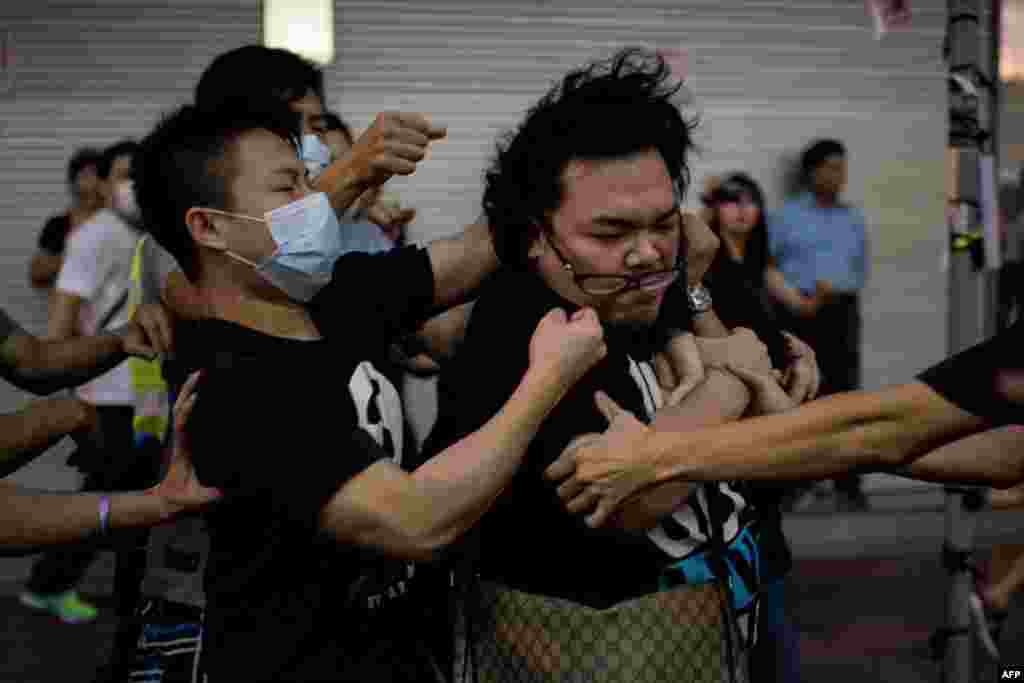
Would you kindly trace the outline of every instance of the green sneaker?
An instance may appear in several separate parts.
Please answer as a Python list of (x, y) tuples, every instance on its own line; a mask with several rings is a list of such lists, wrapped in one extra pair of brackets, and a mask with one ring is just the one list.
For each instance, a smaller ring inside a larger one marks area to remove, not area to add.
[(73, 624), (86, 623), (96, 619), (98, 612), (96, 607), (81, 600), (76, 590), (71, 590), (64, 593), (50, 596), (40, 595), (27, 590), (20, 594), (19, 599), (22, 604), (35, 609), (47, 611), (56, 616), (64, 623)]

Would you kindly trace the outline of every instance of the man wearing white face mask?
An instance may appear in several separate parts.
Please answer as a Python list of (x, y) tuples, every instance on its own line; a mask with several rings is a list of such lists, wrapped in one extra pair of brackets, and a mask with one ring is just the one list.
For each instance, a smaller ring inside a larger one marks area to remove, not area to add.
[[(105, 206), (68, 238), (64, 261), (55, 284), (47, 335), (50, 339), (67, 339), (75, 336), (99, 334), (127, 323), (131, 260), (140, 232), (140, 221), (131, 180), (132, 157), (138, 144), (127, 140), (116, 143), (104, 151), (97, 165), (100, 192)], [(132, 423), (135, 398), (131, 384), (131, 374), (127, 361), (75, 390), (79, 399), (96, 407), (101, 423), (101, 437), (91, 444), (80, 446), (67, 462), (86, 474), (82, 491), (135, 489), (147, 484), (146, 478), (154, 475), (140, 459), (134, 457)], [(96, 616), (95, 608), (79, 599), (74, 589), (96, 554), (92, 545), (83, 544), (59, 549), (45, 555), (36, 562), (21, 601), (28, 606), (49, 611), (68, 623), (89, 621)]]
[[(411, 598), (409, 560), (432, 558), (472, 526), (514, 472), (535, 429), (568, 388), (604, 354), (603, 338), (594, 311), (550, 312), (536, 328), (520, 389), (485, 426), (412, 472), (403, 469), (402, 413), (394, 386), (372, 365), (390, 341), (431, 315), (464, 300), (497, 264), (485, 225), (468, 228), (484, 232), (480, 241), (451, 238), (376, 254), (340, 253), (340, 227), (324, 193), (311, 192), (297, 150), (298, 133), (293, 117), (280, 102), (270, 99), (208, 109), (184, 107), (166, 119), (145, 139), (135, 167), (139, 199), (149, 231), (176, 259), (209, 305), (207, 316), (179, 324), (174, 341), (184, 371), (205, 367), (187, 432), (200, 481), (225, 483), (224, 498), (207, 518), (211, 541), (205, 581), (204, 662), (210, 681), (436, 681), (435, 673), (424, 654), (424, 641), (443, 624), (425, 620), (421, 605)], [(485, 244), (479, 253), (465, 244)]]

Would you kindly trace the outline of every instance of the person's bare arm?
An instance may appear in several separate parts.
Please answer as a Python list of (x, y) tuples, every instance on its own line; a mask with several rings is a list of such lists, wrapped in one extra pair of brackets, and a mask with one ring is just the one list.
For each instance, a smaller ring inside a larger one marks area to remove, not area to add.
[(62, 254), (55, 254), (45, 249), (37, 249), (30, 262), (29, 277), (30, 284), (35, 288), (47, 288), (53, 286), (61, 267), (63, 258)]
[[(23, 489), (7, 482), (0, 482), (0, 547), (21, 546), (25, 552), (33, 552), (33, 546), (72, 542), (90, 537), (99, 531), (101, 493), (46, 493)], [(166, 474), (160, 483), (146, 491), (109, 493), (110, 504), (108, 522), (110, 528), (152, 526), (168, 520), (183, 512), (201, 509), (220, 497), (219, 491), (201, 485), (196, 477), (187, 448), (183, 444), (182, 427), (194, 403), (193, 389), (199, 376), (193, 375), (186, 383), (174, 406), (174, 444)]]
[(496, 270), (499, 264), (486, 218), (481, 217), (457, 236), (435, 240), (427, 248), (435, 278), (435, 309), (440, 312), (468, 301), (486, 278)]
[(95, 420), (93, 412), (89, 406), (71, 397), (55, 397), (37, 401), (14, 413), (0, 415), (0, 476), (7, 476), (40, 455), (70, 433), (88, 428)]
[[(723, 424), (737, 420), (745, 411), (751, 395), (742, 382), (729, 373), (718, 369), (709, 369), (705, 378), (688, 396), (675, 406), (667, 406), (658, 412), (651, 424), (651, 429), (680, 432)], [(631, 498), (613, 518), (612, 525), (628, 530), (645, 530), (654, 526), (660, 520), (680, 507), (687, 499), (695, 486), (692, 482), (679, 480), (661, 483), (646, 490)]]
[[(924, 454), (940, 446), (984, 428), (984, 420), (954, 406), (920, 381), (880, 390), (849, 392), (820, 399), (789, 413), (750, 419), (727, 429), (718, 428), (687, 434), (682, 440), (669, 433), (651, 433), (658, 480), (671, 479), (675, 475), (694, 480), (749, 479), (790, 480), (832, 478), (858, 469), (883, 470), (905, 467)], [(1009, 473), (993, 470), (987, 476), (1002, 480)]]
[(76, 335), (77, 322), (82, 299), (76, 295), (56, 289), (51, 296), (46, 339), (55, 340), (68, 339)]
[(139, 308), (133, 321), (110, 333), (96, 336), (63, 338), (58, 340), (41, 340), (26, 332), (0, 309), (0, 376), (21, 389), (44, 395), (65, 388), (79, 385), (104, 373), (123, 361), (129, 354), (147, 357), (169, 350), (171, 343), (170, 324), (165, 312), (158, 306), (147, 305)]
[[(787, 480), (832, 478), (857, 471), (878, 470), (888, 471), (906, 467), (925, 454), (942, 445), (984, 429), (987, 422), (952, 405), (920, 381), (875, 391), (848, 392), (820, 399), (783, 414), (752, 418), (738, 423), (685, 433), (650, 430), (624, 411), (619, 412), (605, 437), (579, 448), (570, 458), (560, 458), (546, 473), (555, 481), (565, 480), (560, 488), (568, 505), (576, 498), (582, 498), (574, 507), (598, 505), (587, 523), (602, 525), (622, 501), (652, 485), (678, 479), (690, 481), (743, 480)], [(1010, 482), (1020, 470), (992, 464), (992, 469), (976, 472), (989, 482)]]
[(414, 173), (417, 163), (424, 159), (430, 142), (446, 137), (446, 128), (434, 125), (424, 115), (395, 112), (379, 113), (373, 123), (354, 143), (348, 154), (332, 163), (316, 178), (315, 189), (326, 193), (333, 208), (339, 213), (345, 210), (367, 191), (385, 182), (394, 175), (409, 175)]
[(414, 336), (420, 350), (431, 358), (437, 363), (442, 364), (454, 358), (455, 354), (465, 335), (474, 302), (470, 301), (450, 309), (428, 320)]
[[(684, 394), (675, 397), (671, 394), (650, 425), (653, 430), (684, 432), (734, 421), (743, 415), (751, 401), (751, 393), (743, 382), (721, 368), (704, 368), (704, 359), (720, 361), (730, 358), (736, 362), (770, 368), (766, 347), (751, 331), (742, 329), (727, 339), (719, 339), (711, 344), (687, 334), (677, 335), (668, 343), (667, 356), (673, 358), (671, 374), (680, 373), (681, 379), (673, 377), (673, 381), (685, 384), (687, 376), (701, 378), (691, 390), (683, 388)], [(694, 484), (684, 481), (669, 481), (653, 487), (632, 498), (612, 520), (612, 524), (624, 529), (643, 530), (651, 528), (664, 516), (670, 514), (685, 502), (692, 490)], [(659, 373), (659, 385), (666, 373)]]
[(563, 311), (552, 311), (540, 323), (531, 342), (530, 364), (520, 384), (505, 406), (483, 427), (441, 452), (409, 475), (387, 461), (378, 462), (344, 484), (322, 511), (321, 525), (339, 541), (376, 549), (390, 555), (414, 559), (429, 559), (475, 523), (508, 483), (543, 421), (569, 388), (606, 353), (598, 319), (593, 310), (583, 309), (567, 321)]
[(1004, 488), (1009, 488), (1024, 482), (1024, 427), (1016, 424), (968, 436), (940, 447), (901, 467), (892, 468), (890, 472), (919, 480), (946, 483), (974, 484)]

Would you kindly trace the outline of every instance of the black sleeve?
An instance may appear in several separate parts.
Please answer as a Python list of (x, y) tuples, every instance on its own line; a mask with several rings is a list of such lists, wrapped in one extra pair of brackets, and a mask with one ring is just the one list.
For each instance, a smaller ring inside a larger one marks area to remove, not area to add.
[(1024, 420), (1024, 406), (1012, 403), (999, 389), (998, 384), (1002, 371), (1021, 371), (1024, 367), (1024, 322), (1018, 322), (1009, 329), (989, 340), (968, 349), (924, 371), (918, 378), (948, 401), (966, 411), (989, 420), (996, 424), (1018, 423)]
[(204, 484), (220, 488), (226, 496), (260, 499), (296, 523), (316, 528), (321, 510), (347, 481), (381, 458), (389, 457), (370, 436), (355, 426), (354, 416), (338, 414), (349, 401), (331, 401), (324, 396), (295, 400), (269, 394), (267, 377), (241, 371), (206, 369), (195, 392), (199, 397), (187, 424), (187, 433), (198, 476)]
[(433, 312), (435, 295), (434, 274), (427, 249), (409, 246), (374, 254), (351, 252), (342, 256), (335, 265), (331, 282), (310, 302), (310, 312), (324, 338), (344, 338), (376, 350), (402, 332), (418, 329)]
[(70, 219), (65, 215), (59, 215), (50, 218), (45, 224), (38, 239), (38, 247), (51, 253), (56, 255), (63, 253), (68, 233), (70, 230)]
[[(503, 300), (484, 295), (479, 298), (473, 308), (464, 339), (455, 357), (440, 375), (437, 391), (437, 419), (421, 450), (420, 461), (424, 461), (483, 426), (489, 420), (501, 409), (516, 389), (529, 365), (529, 343), (536, 325), (524, 318), (522, 324), (512, 323), (509, 316), (500, 314), (505, 306)], [(523, 313), (522, 307), (513, 313)]]

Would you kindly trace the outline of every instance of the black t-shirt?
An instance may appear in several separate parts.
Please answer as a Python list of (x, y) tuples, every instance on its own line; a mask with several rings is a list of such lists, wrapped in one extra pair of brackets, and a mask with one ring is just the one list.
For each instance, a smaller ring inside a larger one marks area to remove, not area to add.
[(64, 213), (52, 217), (45, 223), (38, 240), (38, 247), (55, 255), (63, 253), (68, 235), (72, 228), (69, 215)]
[(366, 550), (339, 544), (318, 528), (319, 512), (346, 481), (380, 458), (400, 459), (385, 434), (396, 428), (387, 382), (365, 361), (401, 329), (415, 329), (430, 311), (434, 296), (433, 272), (425, 252), (410, 248), (377, 255), (351, 253), (339, 259), (332, 282), (311, 302), (311, 311), (324, 339), (304, 341), (273, 337), (224, 321), (207, 319), (183, 325), (178, 334), (178, 352), (184, 370), (205, 369), (197, 391), (199, 397), (187, 427), (198, 475), (204, 484), (221, 487), (226, 497), (207, 513), (212, 546), (205, 579), (207, 607), (203, 660), (213, 681), (288, 681), (407, 680), (403, 666), (411, 666), (403, 620), (385, 619), (394, 601), (381, 600), (375, 589), (399, 586), (408, 568), (401, 562), (381, 559)]
[[(605, 431), (608, 424), (595, 407), (594, 392), (600, 388), (642, 420), (650, 413), (657, 386), (649, 361), (652, 352), (659, 348), (659, 336), (654, 329), (645, 334), (632, 334), (606, 327), (607, 356), (573, 387), (543, 423), (516, 476), (483, 519), (476, 534), (481, 574), (523, 591), (555, 596), (600, 608), (657, 590), (659, 574), (671, 559), (662, 546), (681, 547), (707, 529), (707, 517), (702, 514), (690, 525), (671, 523), (656, 543), (646, 534), (606, 528), (590, 529), (581, 519), (564, 511), (552, 484), (543, 479), (543, 471), (578, 434)], [(533, 272), (505, 269), (494, 277), (475, 304), (465, 338), (455, 359), (444, 369), (438, 387), (438, 420), (422, 451), (430, 456), (480, 427), (502, 407), (519, 384), (529, 364), (528, 345), (539, 320), (554, 306), (570, 312), (579, 307), (560, 298)], [(742, 498), (730, 490), (715, 497), (716, 510), (723, 519), (743, 507)]]
[(1024, 321), (1019, 321), (1003, 332), (936, 365), (920, 374), (919, 379), (951, 403), (968, 412), (998, 425), (1024, 422), (1024, 406), (1014, 403), (998, 389), (999, 377), (1003, 371), (1024, 371)]

